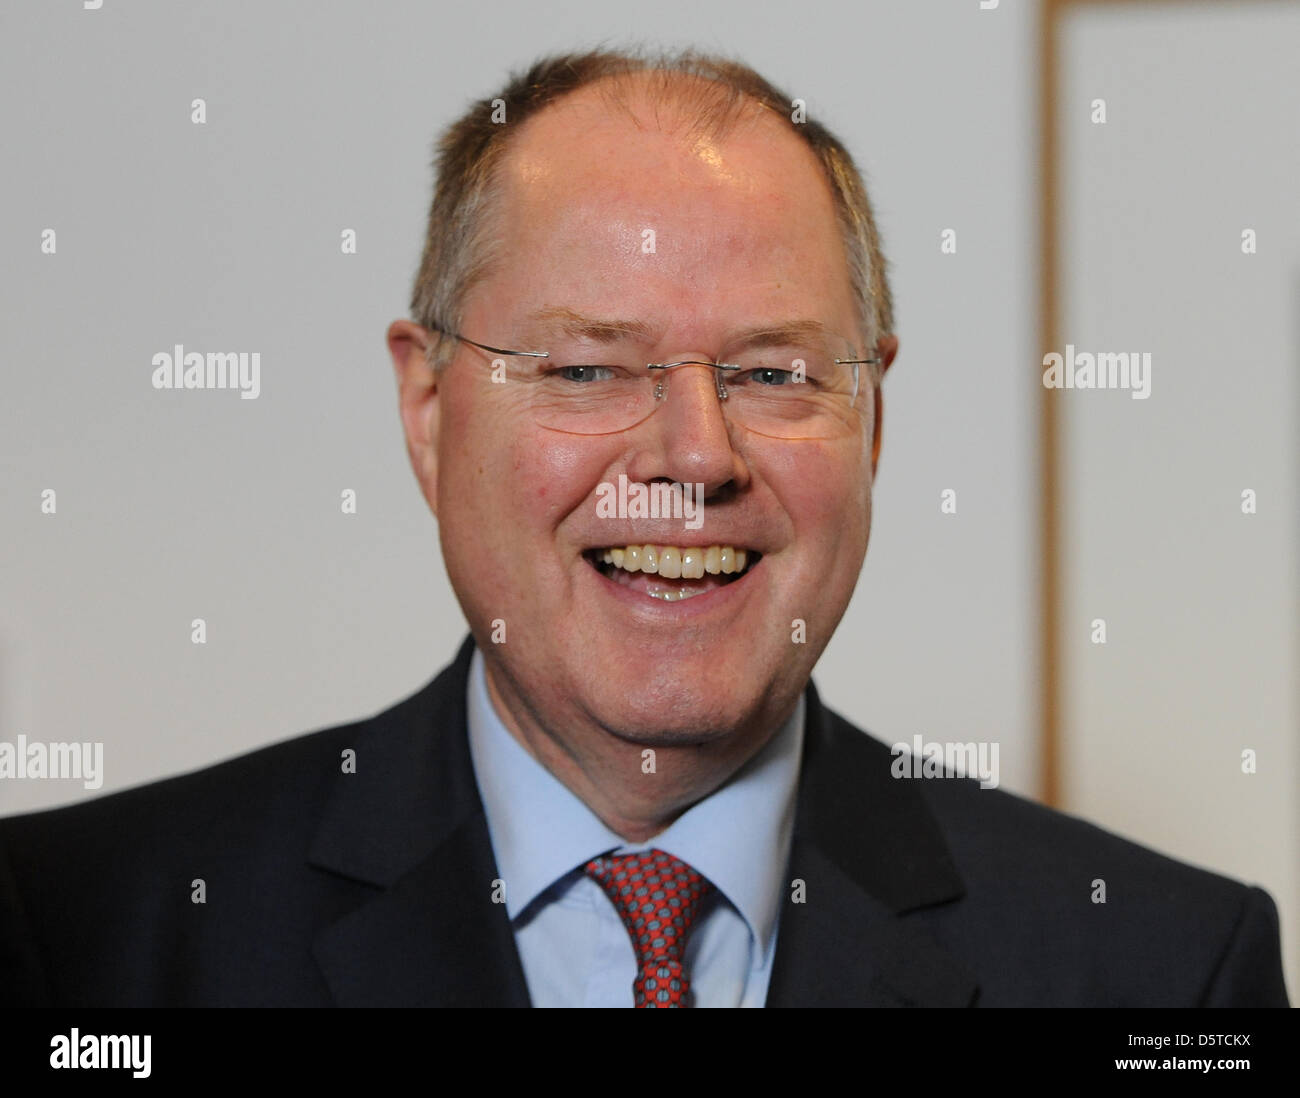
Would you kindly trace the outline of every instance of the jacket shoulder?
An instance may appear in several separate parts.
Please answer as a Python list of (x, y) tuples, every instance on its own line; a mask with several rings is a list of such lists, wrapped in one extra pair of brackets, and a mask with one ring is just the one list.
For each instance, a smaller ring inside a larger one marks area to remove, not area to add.
[[(1286, 1005), (1276, 905), (1266, 891), (1170, 856), (1072, 815), (998, 788), (985, 788), (973, 777), (896, 778), (912, 783), (937, 823), (964, 886), (963, 898), (915, 915), (960, 955), (974, 959), (981, 975), (981, 1002), (1014, 1005)], [(842, 731), (860, 735), (859, 750), (875, 766), (892, 765), (894, 754), (886, 744), (836, 716)]]
[(432, 729), (436, 715), (434, 680), (390, 707), (368, 717), (304, 733), (201, 768), (73, 804), (0, 819), (0, 844), (21, 848), (66, 846), (69, 853), (87, 853), (88, 845), (131, 849), (137, 854), (161, 842), (173, 842), (187, 836), (196, 841), (220, 844), (240, 834), (283, 834), (314, 818), (318, 807), (330, 796), (344, 770), (343, 750), (371, 742), (388, 730)]
[(324, 996), (309, 950), (317, 926), (349, 910), (366, 891), (359, 883), (310, 869), (311, 842), (332, 799), (353, 776), (344, 769), (343, 751), (358, 750), (358, 768), (407, 765), (409, 741), (432, 734), (438, 709), (430, 685), (376, 716), (307, 733), (204, 768), (75, 804), (0, 820), (0, 967), (14, 976), (0, 986), (0, 1003), (114, 1005), (311, 1002)]
[(187, 836), (197, 840), (216, 837), (211, 828), (244, 828), (267, 822), (264, 816), (282, 802), (302, 805), (323, 789), (326, 774), (338, 768), (342, 745), (354, 739), (367, 722), (359, 721), (303, 734), (202, 768), (69, 805), (0, 819), (0, 841), (14, 851), (41, 849), (47, 856), (62, 849), (82, 856), (148, 839), (152, 846)]

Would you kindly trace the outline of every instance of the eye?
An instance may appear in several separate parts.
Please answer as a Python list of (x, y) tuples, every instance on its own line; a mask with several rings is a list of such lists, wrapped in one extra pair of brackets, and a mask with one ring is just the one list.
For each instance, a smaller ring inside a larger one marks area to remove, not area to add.
[(785, 370), (772, 367), (761, 367), (746, 372), (745, 376), (755, 379), (762, 386), (778, 386), (787, 384), (793, 376), (792, 371)]
[(595, 381), (603, 381), (612, 380), (616, 372), (615, 367), (595, 365), (574, 365), (560, 368), (554, 372), (563, 379), (576, 383), (589, 383)]

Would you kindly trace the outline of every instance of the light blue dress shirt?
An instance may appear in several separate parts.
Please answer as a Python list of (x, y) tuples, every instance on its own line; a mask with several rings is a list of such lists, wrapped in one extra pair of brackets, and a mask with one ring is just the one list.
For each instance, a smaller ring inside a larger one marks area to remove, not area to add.
[(581, 871), (584, 864), (598, 854), (660, 849), (685, 861), (715, 885), (719, 894), (706, 900), (688, 938), (684, 960), (697, 1006), (764, 1006), (775, 952), (780, 910), (790, 883), (783, 880), (790, 848), (804, 728), (804, 699), (765, 747), (725, 785), (678, 817), (666, 830), (642, 844), (628, 844), (514, 740), (500, 719), (488, 694), (482, 653), (474, 650), (468, 684), (468, 726), (471, 757), (520, 958), (533, 1006), (632, 1007), (637, 963), (632, 941), (614, 906), (601, 888)]

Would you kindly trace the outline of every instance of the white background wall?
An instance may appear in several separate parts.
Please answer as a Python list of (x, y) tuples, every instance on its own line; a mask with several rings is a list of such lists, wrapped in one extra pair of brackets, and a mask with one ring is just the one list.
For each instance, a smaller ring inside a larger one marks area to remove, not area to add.
[[(1281, 908), (1290, 993), (1300, 991), (1300, 832), (1296, 794), (1300, 760), (1300, 302), (1300, 6), (1268, 2), (1230, 5), (1104, 5), (1078, 8), (1063, 25), (1062, 340), (1082, 349), (1152, 353), (1151, 396), (1141, 401), (1119, 391), (1060, 392), (1065, 436), (1065, 634), (1064, 770), (1068, 808), (1183, 859), (1266, 885)], [(1106, 645), (1092, 644), (1091, 621), (1106, 619)], [(1257, 493), (1258, 513), (1242, 514), (1243, 489)], [(1242, 231), (1257, 232), (1257, 253), (1242, 254)], [(1106, 124), (1093, 124), (1091, 103), (1106, 99)], [(1245, 750), (1256, 752), (1256, 773), (1242, 773)]]
[[(4, 397), (0, 405), (0, 739), (103, 740), (109, 791), (203, 765), (294, 734), (373, 713), (420, 686), (454, 653), (465, 627), (442, 570), (434, 526), (406, 464), (382, 331), (404, 309), (422, 241), (433, 137), (470, 102), (542, 52), (638, 40), (732, 52), (770, 77), (844, 138), (866, 174), (890, 260), (902, 350), (885, 383), (884, 435), (871, 548), (857, 594), (815, 677), (830, 704), (883, 739), (997, 740), (1005, 788), (1036, 790), (1035, 458), (1039, 363), (1036, 326), (1036, 6), (1005, 1), (988, 13), (976, 1), (832, 3), (448, 4), (172, 3), (105, 1), (101, 11), (27, 2), (0, 15), (0, 128), (9, 161), (0, 181), (0, 360)], [(262, 396), (154, 392), (151, 356), (180, 342), (194, 348), (261, 351)], [(74, 801), (89, 795), (73, 782), (0, 783), (0, 814)], [(1223, 845), (1180, 853), (1277, 888), (1277, 865)], [(1172, 850), (1184, 832), (1124, 813), (1119, 801), (1096, 813), (1096, 821)], [(39, 491), (58, 489), (59, 515), (39, 514)], [(189, 643), (191, 618), (208, 619), (208, 645)], [(359, 254), (340, 255), (339, 231), (357, 229)], [(340, 489), (357, 490), (359, 514), (339, 514)], [(58, 229), (58, 256), (39, 253), (43, 228)], [(190, 100), (207, 99), (207, 126), (190, 124)], [(958, 490), (958, 515), (938, 511), (943, 488)], [(944, 228), (958, 230), (957, 255), (939, 253)], [(1253, 61), (1229, 58), (1228, 74), (1253, 72)], [(1275, 801), (1294, 813), (1293, 789)]]

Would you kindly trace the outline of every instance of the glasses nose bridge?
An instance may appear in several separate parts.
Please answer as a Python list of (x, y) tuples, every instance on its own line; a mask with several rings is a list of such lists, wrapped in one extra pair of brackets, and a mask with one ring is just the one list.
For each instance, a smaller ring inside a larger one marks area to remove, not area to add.
[(670, 375), (683, 367), (693, 366), (708, 369), (711, 373), (716, 395), (725, 413), (728, 394), (725, 384), (725, 376), (727, 372), (740, 370), (737, 365), (725, 363), (715, 363), (704, 360), (687, 359), (664, 363), (649, 364), (648, 369), (651, 375), (656, 408), (667, 400), (670, 385)]

